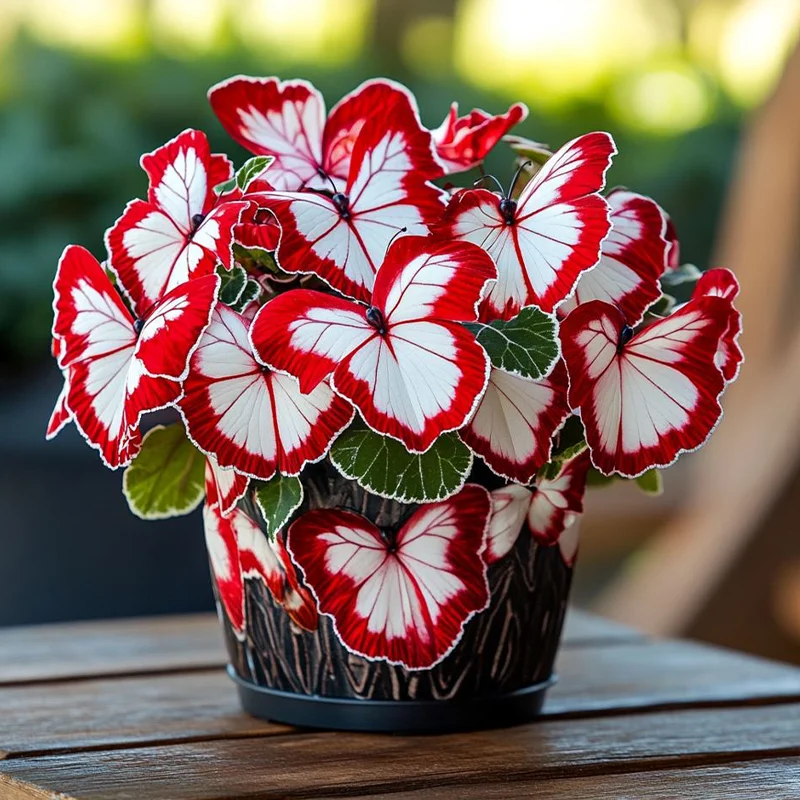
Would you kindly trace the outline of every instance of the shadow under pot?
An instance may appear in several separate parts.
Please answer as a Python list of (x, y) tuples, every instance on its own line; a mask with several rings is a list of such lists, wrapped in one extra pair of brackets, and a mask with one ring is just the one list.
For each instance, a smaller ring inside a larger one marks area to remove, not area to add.
[(217, 602), (230, 660), (229, 673), (236, 684), (244, 710), (260, 718), (303, 727), (380, 732), (456, 731), (505, 726), (530, 720), (540, 712), (547, 688), (554, 682), (553, 666), (561, 634), (577, 547), (577, 523), (568, 528), (555, 546), (537, 544), (520, 514), (504, 516), (503, 505), (483, 486), (469, 483), (449, 499), (422, 505), (405, 504), (368, 493), (357, 484), (319, 466), (302, 475), (303, 499), (286, 526), (271, 538), (251, 494), (223, 514), (218, 503), (205, 508), (204, 522)]

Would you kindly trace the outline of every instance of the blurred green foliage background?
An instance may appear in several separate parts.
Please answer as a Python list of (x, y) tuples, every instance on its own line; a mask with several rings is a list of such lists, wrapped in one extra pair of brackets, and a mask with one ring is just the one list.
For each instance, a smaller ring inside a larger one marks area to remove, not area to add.
[[(365, 78), (384, 74), (407, 83), (418, 96), (425, 124), (437, 126), (455, 99), (465, 112), (475, 104), (497, 113), (519, 98), (530, 104), (531, 116), (516, 132), (555, 146), (592, 128), (612, 131), (620, 149), (610, 180), (655, 196), (673, 215), (682, 239), (684, 259), (706, 266), (743, 118), (769, 91), (800, 26), (800, 3), (794, 0), (427, 0), (4, 0), (0, 4), (0, 368), (5, 376), (19, 379), (48, 361), (51, 283), (59, 254), (66, 243), (80, 243), (103, 257), (103, 234), (130, 200), (147, 189), (137, 158), (188, 126), (206, 130), (214, 148), (241, 162), (245, 154), (226, 137), (207, 106), (204, 93), (214, 82), (236, 73), (306, 77), (321, 87), (330, 104)], [(506, 181), (511, 171), (511, 155), (495, 152), (488, 169)]]

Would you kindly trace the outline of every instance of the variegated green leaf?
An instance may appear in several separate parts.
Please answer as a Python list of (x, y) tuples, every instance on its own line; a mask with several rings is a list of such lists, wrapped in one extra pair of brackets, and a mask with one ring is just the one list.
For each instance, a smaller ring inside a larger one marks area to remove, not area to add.
[(302, 484), (299, 478), (277, 474), (268, 481), (256, 483), (254, 492), (256, 504), (265, 524), (266, 533), (270, 540), (274, 540), (275, 536), (286, 524), (297, 509), (302, 504), (304, 495)]
[(554, 366), (560, 354), (560, 348), (558, 338), (558, 325), (554, 316), (543, 312), (536, 307), (526, 307), (515, 317), (508, 321), (498, 320), (489, 324), (481, 323), (467, 323), (466, 327), (473, 332), (477, 340), (487, 352), (493, 366), (504, 371), (524, 378), (539, 379), (548, 375)]
[(123, 492), (133, 513), (144, 519), (160, 519), (188, 514), (197, 507), (204, 497), (205, 458), (187, 438), (183, 426), (179, 423), (154, 427), (143, 438), (141, 450), (123, 474)]
[(345, 477), (355, 480), (364, 488), (374, 494), (404, 502), (429, 502), (446, 498), (454, 494), (463, 486), (472, 467), (472, 453), (455, 433), (441, 435), (429, 450), (422, 454), (410, 453), (403, 444), (389, 437), (378, 434), (358, 420), (339, 436), (331, 448), (330, 460)]

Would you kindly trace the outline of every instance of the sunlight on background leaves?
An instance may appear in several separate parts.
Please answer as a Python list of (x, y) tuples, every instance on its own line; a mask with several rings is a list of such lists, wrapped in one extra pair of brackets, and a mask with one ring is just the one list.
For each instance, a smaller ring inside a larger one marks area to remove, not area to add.
[(482, 88), (500, 90), (540, 107), (559, 107), (601, 93), (610, 82), (615, 88), (609, 95), (610, 109), (621, 123), (635, 130), (671, 135), (705, 124), (713, 110), (708, 83), (691, 59), (716, 76), (734, 101), (750, 107), (762, 99), (774, 84), (800, 26), (800, 3), (792, 0), (702, 0), (686, 6), (688, 49), (682, 44), (682, 23), (677, 3), (666, 0), (565, 0), (550, 4), (513, 0), (464, 0), (456, 23), (455, 64), (463, 77)]
[[(462, 0), (456, 4), (453, 20), (432, 6), (430, 15), (421, 11), (402, 33), (399, 51), (406, 66), (418, 75), (436, 79), (454, 73), (477, 88), (525, 100), (533, 107), (553, 111), (587, 100), (606, 98), (607, 109), (621, 125), (640, 132), (669, 136), (704, 125), (715, 111), (715, 86), (745, 108), (759, 103), (774, 84), (800, 29), (800, 3), (795, 0), (696, 0), (690, 3), (662, 0)], [(49, 46), (121, 59), (145, 55), (152, 47), (186, 59), (243, 46), (255, 53), (269, 52), (286, 62), (345, 66), (369, 49), (378, 0), (84, 0), (4, 0), (0, 7), (0, 49), (9, 46), (18, 30)]]
[(175, 50), (176, 54), (192, 58), (201, 53), (212, 51), (225, 43), (225, 22), (228, 5), (225, 0), (152, 0), (152, 23), (154, 35), (158, 43)]
[(438, 15), (422, 16), (413, 22), (403, 36), (402, 47), (402, 54), (409, 67), (419, 74), (431, 76), (448, 75), (452, 70), (452, 60), (453, 20), (446, 16)]
[(19, 7), (24, 28), (31, 35), (46, 44), (115, 57), (127, 57), (141, 50), (144, 19), (144, 6), (136, 0), (59, 0), (35, 0), (35, 2), (21, 3)]
[[(331, 103), (366, 77), (385, 73), (408, 83), (417, 94), (426, 125), (438, 125), (450, 100), (458, 98), (464, 111), (476, 104), (497, 112), (515, 100), (527, 101), (532, 113), (518, 133), (556, 145), (587, 129), (611, 129), (632, 156), (618, 158), (619, 181), (659, 195), (674, 212), (688, 259), (703, 263), (708, 260), (742, 121), (772, 90), (800, 30), (800, 0), (401, 0), (0, 0), (0, 211), (3, 215), (0, 245), (0, 361), (44, 356), (51, 313), (47, 289), (61, 244), (71, 239), (103, 251), (94, 231), (111, 225), (128, 197), (142, 190), (138, 156), (187, 126), (207, 126), (217, 148), (225, 142), (204, 99), (207, 86), (236, 72), (316, 79)], [(486, 162), (489, 170), (510, 179), (508, 152), (502, 147)]]
[(346, 62), (355, 57), (361, 50), (371, 4), (370, 0), (290, 0), (242, 0), (231, 15), (237, 32), (244, 42), (255, 48), (269, 47), (294, 61), (312, 60), (317, 63), (330, 64)]
[(627, 0), (562, 0), (556, 3), (538, 3), (525, 0), (463, 0), (458, 17), (455, 56), (458, 69), (469, 80), (486, 88), (501, 88), (536, 105), (559, 105), (578, 97), (589, 95), (601, 87), (609, 75), (640, 65), (655, 51), (672, 43), (677, 36), (677, 24), (670, 14), (670, 4)]
[(733, 97), (747, 105), (755, 104), (766, 94), (777, 79), (800, 26), (800, 3), (795, 0), (746, 0), (725, 22), (720, 54), (719, 69), (723, 84)]
[(669, 63), (627, 76), (617, 84), (608, 99), (610, 109), (618, 119), (626, 121), (631, 128), (663, 134), (675, 134), (700, 126), (711, 118), (713, 111), (713, 100), (708, 82), (691, 64), (675, 60)]

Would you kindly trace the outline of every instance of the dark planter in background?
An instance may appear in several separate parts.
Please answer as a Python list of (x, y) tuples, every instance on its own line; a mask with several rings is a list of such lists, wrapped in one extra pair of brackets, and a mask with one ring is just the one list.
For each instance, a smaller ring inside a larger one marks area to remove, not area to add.
[(121, 471), (111, 472), (103, 466), (96, 452), (87, 447), (72, 424), (49, 443), (43, 438), (47, 423), (61, 386), (61, 376), (53, 363), (39, 372), (3, 382), (0, 389), (0, 506), (4, 510), (0, 537), (0, 625), (30, 624), (68, 620), (132, 616), (212, 610), (213, 601), (198, 514), (154, 523), (141, 520), (131, 514), (121, 491)]

